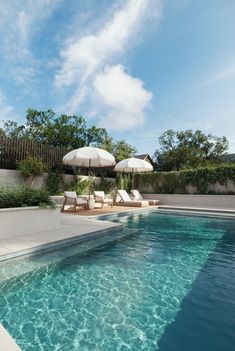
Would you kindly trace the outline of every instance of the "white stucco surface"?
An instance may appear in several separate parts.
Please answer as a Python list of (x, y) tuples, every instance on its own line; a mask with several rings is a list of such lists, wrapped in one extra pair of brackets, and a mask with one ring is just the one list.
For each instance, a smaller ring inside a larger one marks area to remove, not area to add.
[[(0, 185), (10, 185), (8, 184), (16, 185), (21, 185), (25, 184), (30, 185), (32, 181), (30, 178), (28, 179), (23, 178), (20, 171), (16, 170), (4, 169), (0, 169)], [(46, 188), (46, 183), (47, 173), (44, 174), (44, 175), (40, 177), (36, 177), (33, 183), (33, 188), (37, 189)], [(62, 176), (65, 183), (65, 184), (70, 182), (74, 180), (74, 176), (69, 174), (63, 174)], [(100, 177), (95, 177), (95, 183), (98, 184), (102, 181)], [(115, 178), (107, 178), (108, 181), (115, 182)], [(88, 176), (79, 176), (84, 180), (88, 178)]]
[(60, 226), (60, 208), (53, 209), (49, 208), (44, 209), (36, 207), (29, 207), (21, 208), (12, 208), (0, 209), (0, 240), (11, 237), (22, 237), (23, 235), (32, 234), (36, 232), (55, 229)]
[(174, 206), (189, 207), (201, 208), (220, 209), (235, 210), (235, 195), (201, 195), (167, 194), (142, 194), (144, 198), (152, 199), (156, 199), (160, 200), (160, 205)]
[[(44, 230), (40, 230), (35, 224), (34, 230), (30, 232), (28, 228), (26, 233), (21, 229), (14, 225), (13, 221), (7, 224), (9, 229), (12, 222), (12, 233), (7, 235), (1, 228), (0, 237), (0, 261), (3, 260), (34, 252), (40, 250), (47, 249), (54, 246), (69, 243), (73, 241), (88, 240), (95, 235), (99, 236), (105, 231), (117, 228), (123, 228), (120, 224), (92, 219), (93, 220), (72, 214), (65, 214), (59, 213), (59, 225), (55, 227), (51, 228), (50, 218), (44, 218), (44, 214), (41, 214), (41, 222), (45, 225)], [(45, 229), (47, 224), (49, 228)], [(23, 211), (19, 211), (19, 213), (23, 213)], [(29, 216), (30, 211), (27, 211)], [(27, 222), (25, 226), (27, 229)], [(1, 224), (1, 217), (0, 222)]]

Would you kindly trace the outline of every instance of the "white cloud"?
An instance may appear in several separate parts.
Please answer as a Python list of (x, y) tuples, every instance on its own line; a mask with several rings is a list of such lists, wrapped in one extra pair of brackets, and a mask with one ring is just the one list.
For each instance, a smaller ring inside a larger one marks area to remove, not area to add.
[(100, 121), (102, 125), (111, 129), (118, 130), (120, 131), (143, 125), (145, 118), (144, 110), (152, 97), (152, 93), (145, 90), (143, 86), (143, 82), (139, 79), (132, 77), (126, 73), (122, 65), (117, 65), (106, 68), (104, 72), (97, 75), (95, 78), (93, 85), (96, 98), (101, 106), (100, 107), (100, 111), (104, 114)]
[(42, 0), (38, 1), (28, 0), (10, 0), (12, 1), (5, 2), (0, 5), (0, 12), (1, 16), (0, 27), (1, 31), (5, 34), (4, 40), (9, 49), (14, 49), (14, 52), (17, 47), (22, 49), (21, 52), (28, 52), (28, 46), (35, 33), (39, 30), (42, 23), (45, 19), (49, 17), (58, 4), (60, 0)]
[(217, 74), (212, 77), (211, 76), (210, 82), (212, 83), (232, 78), (235, 78), (235, 64), (231, 66), (217, 73)]
[(124, 2), (124, 5), (116, 11), (111, 19), (107, 20), (107, 23), (95, 33), (91, 33), (78, 39), (77, 35), (67, 40), (68, 43), (61, 52), (61, 55), (63, 63), (61, 68), (55, 76), (55, 83), (58, 88), (75, 84), (79, 81), (83, 82), (89, 77), (98, 69), (104, 65), (111, 62), (115, 56), (119, 55), (130, 48), (133, 42), (131, 44), (130, 39), (133, 41), (134, 37), (140, 30), (146, 19), (153, 14), (159, 18), (161, 14), (161, 0), (129, 0)]
[(35, 79), (35, 70), (33, 67), (17, 66), (14, 68), (12, 68), (12, 75), (14, 76), (15, 82), (19, 85), (23, 85), (26, 87), (30, 86), (30, 85)]
[(50, 16), (60, 0), (42, 0), (38, 1), (28, 0), (13, 0), (0, 3), (0, 32), (2, 44), (2, 50), (4, 51), (4, 55), (11, 72), (13, 67), (18, 72), (16, 75), (12, 73), (12, 77), (17, 83), (24, 84), (29, 84), (29, 77), (35, 74), (34, 66), (38, 63), (32, 52), (31, 47), (34, 36), (41, 28), (43, 22)]
[(212, 74), (199, 84), (198, 83), (197, 87), (204, 87), (211, 86), (218, 83), (222, 81), (233, 79), (235, 78), (235, 64), (230, 64), (232, 65), (228, 65), (224, 68), (218, 69), (216, 70), (218, 71)]
[[(97, 116), (104, 113), (104, 108), (106, 105), (108, 112), (102, 120), (104, 124), (109, 121), (113, 121), (112, 127), (124, 130), (135, 126), (142, 125), (145, 119), (144, 110), (151, 97), (151, 93), (147, 92), (143, 87), (143, 82), (127, 74), (119, 63), (131, 48), (143, 34), (146, 29), (147, 19), (153, 18), (158, 22), (161, 18), (162, 8), (162, 4), (161, 0), (128, 0), (123, 1), (119, 1), (119, 6), (115, 6), (112, 15), (109, 11), (109, 16), (101, 27), (95, 31), (91, 30), (87, 34), (80, 37), (78, 33), (67, 39), (61, 52), (62, 65), (55, 76), (55, 86), (59, 89), (64, 89), (66, 97), (66, 103), (58, 109), (70, 113), (77, 113), (79, 106), (85, 102), (89, 105), (93, 115), (95, 110)], [(117, 79), (118, 83), (115, 90), (115, 98), (111, 103), (111, 89), (108, 95), (104, 91), (111, 83), (113, 78)], [(105, 85), (102, 91), (100, 81), (103, 81)], [(119, 115), (121, 110), (123, 118)], [(124, 87), (126, 83), (128, 88)], [(117, 124), (117, 115), (119, 121)]]
[(11, 120), (15, 119), (16, 115), (16, 111), (15, 111), (14, 107), (7, 103), (7, 100), (5, 96), (1, 90), (0, 88), (0, 125), (3, 123), (1, 122), (9, 119)]

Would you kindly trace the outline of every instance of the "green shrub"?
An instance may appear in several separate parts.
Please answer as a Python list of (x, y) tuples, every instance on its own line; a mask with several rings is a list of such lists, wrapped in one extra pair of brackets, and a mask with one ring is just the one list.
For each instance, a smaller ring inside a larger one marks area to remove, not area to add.
[(67, 191), (76, 191), (78, 195), (88, 194), (88, 193), (93, 191), (95, 182), (95, 178), (92, 176), (87, 177), (89, 178), (84, 179), (80, 176), (74, 176), (74, 180), (67, 184), (65, 187)]
[(129, 174), (124, 174), (120, 172), (121, 173), (117, 173), (116, 180), (116, 185), (117, 189), (125, 190), (130, 191), (131, 187), (131, 175)]
[[(135, 183), (140, 191), (149, 192), (159, 193), (178, 194), (176, 193), (183, 194), (188, 193), (187, 186), (193, 186), (196, 190), (195, 192), (199, 194), (216, 194), (207, 188), (208, 186), (217, 183), (225, 185), (228, 180), (235, 182), (235, 164), (230, 164), (228, 165), (222, 165), (215, 167), (205, 167), (193, 169), (189, 169), (180, 171), (164, 172), (157, 172), (145, 174), (139, 174), (135, 176)], [(229, 194), (233, 193), (230, 190)]]
[(123, 180), (122, 173), (118, 172), (116, 175), (116, 185), (117, 189), (123, 189)]
[(59, 172), (49, 172), (46, 179), (47, 192), (48, 191), (50, 195), (57, 195), (65, 189), (65, 183), (63, 179), (62, 174)]
[(15, 186), (0, 186), (0, 208), (10, 208), (19, 207), (36, 206), (45, 207), (47, 206), (54, 207), (54, 203), (50, 198), (48, 193), (46, 191), (33, 189), (29, 187), (25, 186), (19, 186), (13, 185)]
[(34, 181), (36, 177), (42, 176), (45, 171), (46, 171), (46, 167), (44, 163), (39, 159), (35, 157), (29, 156), (28, 157), (21, 161), (19, 163), (17, 168), (20, 170), (23, 177), (27, 178), (32, 177), (32, 181), (31, 186), (32, 186)]
[(94, 184), (94, 190), (100, 191), (104, 191), (105, 194), (114, 193), (116, 189), (116, 182), (106, 179), (108, 178), (101, 177), (101, 182), (96, 184)]

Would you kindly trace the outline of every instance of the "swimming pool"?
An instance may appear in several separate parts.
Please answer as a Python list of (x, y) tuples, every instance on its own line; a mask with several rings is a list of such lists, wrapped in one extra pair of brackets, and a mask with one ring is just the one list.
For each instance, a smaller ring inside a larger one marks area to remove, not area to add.
[[(118, 350), (173, 351), (184, 350), (227, 351), (234, 350), (235, 340), (235, 221), (222, 219), (146, 212), (118, 217), (112, 216), (109, 220), (120, 221), (124, 224), (124, 232), (113, 241), (102, 245), (102, 240), (96, 245), (90, 246), (88, 251), (77, 253), (76, 245), (66, 254), (66, 249), (53, 253), (49, 253), (39, 256), (38, 260), (45, 263), (23, 274), (3, 280), (0, 284), (0, 321), (17, 342), (23, 351), (36, 350), (61, 350), (65, 351), (86, 350), (114, 351)], [(26, 264), (30, 266), (29, 257)]]

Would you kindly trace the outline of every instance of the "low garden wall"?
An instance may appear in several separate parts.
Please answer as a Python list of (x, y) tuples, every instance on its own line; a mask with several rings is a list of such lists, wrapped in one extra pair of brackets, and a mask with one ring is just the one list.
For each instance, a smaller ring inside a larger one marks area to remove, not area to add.
[(203, 195), (169, 194), (142, 194), (144, 198), (151, 199), (156, 199), (160, 200), (160, 205), (173, 206), (185, 207), (200, 208), (220, 209), (235, 210), (235, 195)]
[(170, 172), (157, 172), (145, 174), (139, 174), (135, 176), (135, 187), (139, 189), (139, 192), (151, 194), (214, 194), (235, 195), (235, 165), (228, 165), (224, 166), (220, 166), (211, 168), (202, 168)]
[[(14, 170), (4, 169), (0, 169), (0, 185), (8, 184), (18, 185), (22, 185), (26, 184), (30, 185), (32, 180), (28, 179), (28, 180), (23, 177), (22, 176), (20, 171)], [(36, 177), (33, 184), (33, 188), (36, 189), (45, 189), (46, 187), (46, 179), (48, 174), (46, 172), (44, 175), (40, 177)], [(75, 176), (67, 174), (63, 174), (62, 176), (65, 183), (68, 183), (73, 181)], [(102, 181), (100, 177), (95, 177), (95, 183), (98, 184)], [(113, 178), (107, 178), (110, 182), (113, 181), (114, 183), (115, 179)], [(88, 177), (88, 176), (80, 176), (80, 178), (85, 179), (89, 178)]]

